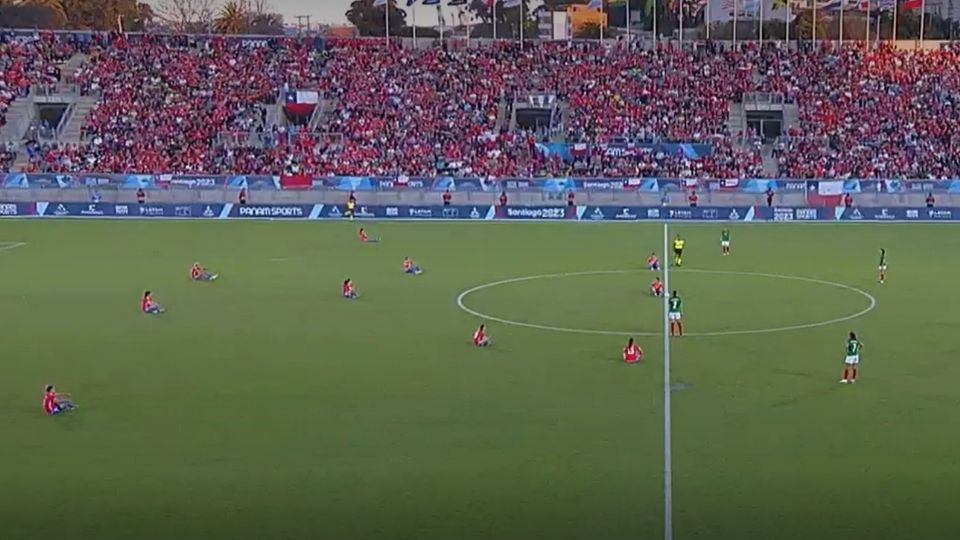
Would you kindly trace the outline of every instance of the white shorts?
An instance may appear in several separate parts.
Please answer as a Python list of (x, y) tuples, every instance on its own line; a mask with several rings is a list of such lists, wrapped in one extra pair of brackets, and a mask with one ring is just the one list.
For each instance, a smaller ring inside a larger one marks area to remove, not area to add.
[(848, 355), (845, 359), (845, 364), (848, 365), (858, 365), (860, 360), (858, 355)]
[(730, 241), (721, 241), (721, 246), (724, 247), (730, 247)]
[(678, 312), (668, 312), (668, 319), (672, 321), (677, 321), (681, 320), (682, 314)]
[(887, 268), (887, 265), (881, 265), (877, 268), (882, 272), (886, 272)]

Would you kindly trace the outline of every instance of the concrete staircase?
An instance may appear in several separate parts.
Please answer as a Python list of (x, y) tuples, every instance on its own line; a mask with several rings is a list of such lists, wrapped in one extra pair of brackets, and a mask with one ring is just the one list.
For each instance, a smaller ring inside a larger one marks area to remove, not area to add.
[(0, 131), (0, 142), (13, 141), (19, 143), (25, 135), (36, 114), (35, 107), (33, 101), (30, 97), (15, 99), (6, 113), (6, 123)]
[(779, 176), (779, 166), (777, 160), (773, 155), (773, 151), (772, 145), (764, 145), (762, 151), (762, 163), (764, 176), (771, 178)]
[(60, 140), (65, 143), (76, 144), (80, 142), (81, 136), (81, 130), (91, 112), (96, 106), (97, 102), (96, 98), (89, 96), (83, 96), (76, 101), (71, 110), (60, 135)]
[(799, 114), (797, 104), (784, 104), (782, 109), (783, 119), (783, 133), (787, 133), (790, 129), (799, 125)]
[(560, 119), (551, 135), (551, 142), (558, 143), (566, 142), (566, 133), (564, 128), (566, 120), (569, 118), (570, 104), (565, 100), (558, 100), (557, 102), (555, 115)]
[(739, 140), (740, 135), (746, 131), (746, 126), (744, 108), (741, 102), (730, 101), (728, 105), (728, 116), (727, 127), (730, 134)]
[[(61, 74), (61, 81), (60, 86), (72, 87), (76, 72), (86, 63), (88, 56), (82, 53), (77, 53), (66, 62), (60, 66)], [(63, 93), (68, 93), (64, 91)]]
[(506, 121), (508, 105), (506, 94), (502, 95), (498, 105), (498, 109), (496, 122), (494, 128), (494, 133), (500, 133)]

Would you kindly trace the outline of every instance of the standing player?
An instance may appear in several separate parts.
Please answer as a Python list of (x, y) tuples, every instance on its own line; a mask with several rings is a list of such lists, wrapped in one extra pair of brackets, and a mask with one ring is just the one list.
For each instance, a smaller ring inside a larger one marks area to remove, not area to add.
[(648, 258), (646, 262), (649, 270), (652, 271), (660, 271), (660, 266), (659, 259), (654, 251)]
[(623, 350), (623, 360), (627, 363), (637, 363), (643, 359), (643, 351), (635, 341), (632, 336)]
[(78, 407), (72, 401), (69, 394), (58, 394), (53, 385), (47, 385), (44, 392), (43, 405), (44, 412), (49, 415), (56, 415), (66, 411), (74, 410)]
[(730, 255), (730, 230), (727, 228), (723, 228), (721, 234), (721, 241), (722, 255), (726, 256)]
[(669, 304), (668, 311), (668, 316), (670, 327), (670, 337), (677, 335), (683, 337), (682, 310), (682, 300), (678, 295), (677, 291), (675, 289), (668, 300)]
[(480, 324), (480, 325), (473, 335), (473, 344), (478, 347), (485, 347), (490, 345), (490, 340), (488, 336), (485, 331), (485, 324)]
[(653, 296), (658, 297), (663, 297), (663, 283), (658, 275), (650, 286), (650, 291)]
[(879, 283), (882, 284), (885, 282), (885, 277), (887, 269), (886, 260), (886, 254), (885, 249), (881, 248), (880, 253), (880, 259), (878, 268), (879, 272)]
[(858, 339), (854, 332), (850, 331), (846, 347), (846, 354), (844, 364), (843, 378), (839, 381), (843, 384), (852, 383), (856, 383), (858, 372), (859, 360), (859, 353), (863, 345)]
[(682, 255), (685, 243), (685, 241), (678, 233), (675, 238), (673, 242), (674, 260), (674, 264), (678, 267), (682, 265)]

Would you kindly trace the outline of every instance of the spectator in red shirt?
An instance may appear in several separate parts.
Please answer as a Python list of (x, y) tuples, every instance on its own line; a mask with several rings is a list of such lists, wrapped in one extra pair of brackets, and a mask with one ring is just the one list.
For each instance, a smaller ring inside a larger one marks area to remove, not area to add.
[(444, 206), (449, 206), (451, 203), (452, 195), (449, 189), (445, 189), (442, 195), (442, 201)]

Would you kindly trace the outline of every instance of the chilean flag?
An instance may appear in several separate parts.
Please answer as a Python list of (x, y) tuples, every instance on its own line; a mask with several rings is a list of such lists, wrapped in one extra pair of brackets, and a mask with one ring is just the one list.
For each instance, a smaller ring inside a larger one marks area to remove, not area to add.
[(296, 90), (286, 92), (284, 108), (287, 113), (295, 115), (310, 115), (319, 102), (319, 93), (316, 91), (310, 91)]

